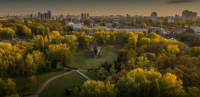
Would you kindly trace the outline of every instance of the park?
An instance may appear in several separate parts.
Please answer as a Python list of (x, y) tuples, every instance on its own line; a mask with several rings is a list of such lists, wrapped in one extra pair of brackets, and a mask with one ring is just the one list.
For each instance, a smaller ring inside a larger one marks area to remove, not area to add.
[[(149, 96), (154, 97), (199, 97), (200, 61), (200, 47), (198, 46), (199, 42), (192, 42), (200, 39), (199, 37), (186, 36), (188, 34), (182, 34), (174, 33), (174, 39), (168, 39), (159, 35), (158, 33), (152, 32), (150, 28), (148, 35), (141, 31), (133, 32), (122, 31), (118, 32), (113, 27), (111, 31), (106, 31), (100, 26), (96, 26), (93, 28), (94, 34), (92, 35), (88, 34), (87, 29), (90, 26), (85, 26), (78, 30), (73, 32), (72, 25), (65, 25), (62, 27), (59, 21), (37, 20), (10, 20), (6, 21), (0, 21), (4, 27), (0, 29), (0, 36), (2, 40), (0, 43), (0, 91), (0, 97), (8, 96), (17, 97), (21, 96), (30, 97), (63, 97), (67, 96), (72, 97), (127, 97), (131, 96), (136, 97), (145, 97)], [(190, 43), (189, 46), (184, 43)], [(25, 38), (24, 41), (20, 39)]]
[[(82, 76), (76, 72), (68, 71), (70, 70), (66, 68), (61, 71), (45, 73), (40, 75), (36, 75), (37, 83), (33, 84), (26, 84), (27, 78), (28, 77), (15, 77), (13, 78), (17, 85), (16, 87), (19, 94), (22, 95), (32, 96), (37, 96), (39, 95), (35, 95), (36, 93), (42, 86), (47, 80), (55, 76), (63, 74), (67, 72), (72, 72), (70, 73), (68, 74), (57, 78), (51, 81), (44, 89), (39, 96), (39, 97), (61, 97), (65, 95), (66, 90), (69, 90), (74, 88), (75, 87), (80, 87), (87, 79)], [(74, 67), (79, 69), (80, 71), (81, 72), (88, 77), (93, 80), (98, 80), (97, 75), (97, 73), (93, 72), (89, 72), (86, 70), (91, 69), (99, 68), (102, 63), (106, 61), (110, 62), (112, 63), (117, 57), (117, 53), (121, 46), (117, 44), (115, 45), (108, 45), (102, 46), (101, 50), (102, 49), (97, 57), (94, 57), (93, 52), (92, 53), (91, 49), (84, 49), (78, 48), (76, 52), (77, 53), (73, 53), (73, 62), (70, 66), (70, 67)], [(23, 88), (28, 86), (29, 90), (22, 92)]]

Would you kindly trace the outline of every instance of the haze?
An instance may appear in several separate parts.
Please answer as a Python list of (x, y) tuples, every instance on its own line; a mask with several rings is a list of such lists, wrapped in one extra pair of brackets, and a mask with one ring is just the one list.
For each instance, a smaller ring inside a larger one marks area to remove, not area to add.
[(78, 15), (82, 13), (89, 13), (91, 17), (92, 16), (111, 15), (123, 15), (127, 14), (134, 15), (142, 15), (149, 16), (151, 12), (156, 11), (158, 14), (158, 16), (173, 16), (176, 14), (181, 15), (182, 11), (187, 9), (195, 12), (200, 13), (200, 5), (199, 7), (200, 1), (198, 0), (0, 0), (0, 14), (5, 15), (8, 13), (13, 14), (37, 14), (37, 12), (46, 12), (50, 9), (53, 15), (58, 15), (62, 14), (64, 15), (71, 14)]

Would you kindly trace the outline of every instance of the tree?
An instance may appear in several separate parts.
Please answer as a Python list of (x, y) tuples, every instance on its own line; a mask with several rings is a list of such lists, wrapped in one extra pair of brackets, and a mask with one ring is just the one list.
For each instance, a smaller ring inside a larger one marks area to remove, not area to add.
[[(140, 95), (136, 93), (140, 93), (138, 92), (139, 88), (137, 84), (136, 84), (134, 79), (129, 76), (125, 77), (123, 77), (125, 76), (121, 77), (117, 83), (118, 88), (119, 92), (118, 90), (118, 96), (121, 97), (130, 97), (134, 94), (135, 95)], [(134, 96), (137, 97), (139, 96)]]
[(32, 54), (28, 54), (26, 57), (25, 61), (26, 65), (26, 69), (25, 69), (27, 74), (29, 75), (33, 75), (36, 74), (37, 69), (37, 65), (34, 63), (33, 56)]
[(138, 35), (133, 35), (133, 36), (128, 38), (128, 45), (131, 49), (131, 46), (133, 48), (137, 46), (137, 43)]
[(60, 36), (60, 32), (56, 31), (52, 31), (50, 34), (50, 35), (59, 36)]
[(143, 23), (142, 22), (142, 27), (146, 28), (147, 26), (147, 24)]
[(90, 20), (84, 20), (84, 25), (89, 26), (90, 26)]
[(115, 65), (113, 63), (110, 69), (110, 73), (111, 75), (115, 75), (117, 70), (115, 69)]
[(102, 68), (98, 71), (97, 75), (99, 80), (103, 81), (110, 75), (108, 71), (104, 68)]
[(200, 95), (200, 90), (196, 87), (189, 87), (188, 91), (189, 97), (199, 97)]
[(110, 82), (105, 83), (102, 81), (86, 81), (86, 83), (85, 81), (81, 87), (81, 89), (80, 96), (85, 97), (114, 97), (116, 96), (116, 92), (117, 90), (115, 89), (115, 85), (110, 83)]
[(137, 65), (133, 67), (135, 68), (139, 68), (137, 67), (141, 68), (146, 69), (150, 67), (149, 63), (150, 65), (150, 61), (145, 57), (142, 56), (138, 57), (137, 61), (138, 59), (137, 64)]
[(147, 44), (147, 45), (150, 44), (150, 38), (143, 38), (145, 37), (141, 38), (139, 42), (139, 46), (141, 46)]
[(200, 55), (200, 47), (196, 47), (198, 46), (190, 48), (190, 52), (191, 56), (196, 57), (199, 55)]
[(30, 38), (32, 36), (32, 32), (30, 28), (29, 28), (25, 25), (23, 25), (22, 28), (23, 33), (28, 37)]
[(29, 77), (28, 78), (28, 83), (31, 84), (35, 84), (37, 81), (35, 76), (33, 75)]
[(15, 83), (12, 79), (8, 78), (6, 82), (0, 78), (0, 87), (1, 85), (0, 89), (1, 91), (0, 92), (0, 96), (4, 97), (5, 96), (9, 96), (13, 94), (14, 95), (18, 94), (17, 93), (16, 88), (15, 89), (16, 84)]
[(0, 28), (0, 35), (2, 38), (6, 36), (8, 37), (11, 36), (15, 36), (16, 35), (14, 30), (13, 29), (8, 27), (9, 28)]
[(167, 49), (170, 54), (174, 54), (175, 55), (180, 52), (178, 46), (179, 45), (169, 45), (168, 44)]
[(64, 25), (63, 27), (63, 31), (69, 33), (67, 34), (71, 34), (68, 32), (73, 31), (73, 29), (72, 25)]
[(89, 48), (89, 44), (93, 41), (93, 37), (89, 35), (84, 35), (86, 34), (80, 36), (77, 38), (77, 42), (78, 41), (80, 46), (82, 46), (82, 48)]
[(162, 78), (162, 80), (160, 84), (161, 86), (160, 85), (161, 89), (161, 96), (164, 97), (177, 97), (183, 95), (185, 92), (182, 85), (182, 80), (178, 80), (176, 76), (175, 75), (170, 73), (166, 73)]

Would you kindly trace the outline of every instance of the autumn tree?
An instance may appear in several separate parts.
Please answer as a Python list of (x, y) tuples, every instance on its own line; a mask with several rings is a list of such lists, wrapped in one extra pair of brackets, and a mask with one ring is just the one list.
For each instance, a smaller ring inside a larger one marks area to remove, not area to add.
[(117, 89), (116, 89), (114, 84), (112, 84), (109, 82), (105, 83), (102, 81), (86, 81), (86, 83), (85, 81), (81, 87), (81, 89), (80, 96), (83, 97), (115, 97), (116, 95)]

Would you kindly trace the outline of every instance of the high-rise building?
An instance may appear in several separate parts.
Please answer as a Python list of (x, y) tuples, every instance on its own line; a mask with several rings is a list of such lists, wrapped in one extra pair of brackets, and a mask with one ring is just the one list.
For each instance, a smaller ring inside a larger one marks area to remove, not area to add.
[(30, 14), (30, 18), (32, 19), (33, 18), (33, 14)]
[(126, 17), (129, 18), (132, 16), (128, 14), (127, 13)]
[(85, 20), (83, 19), (89, 19), (89, 13), (81, 13), (81, 19)]
[(50, 10), (46, 13), (42, 13), (42, 15), (39, 11), (38, 14), (38, 19), (52, 19), (52, 15)]
[(197, 20), (197, 13), (195, 12), (190, 11), (186, 10), (182, 12), (182, 20)]
[(48, 14), (48, 18), (51, 19), (52, 17), (51, 11), (49, 9)]
[(7, 17), (10, 18), (10, 14), (8, 13)]
[(180, 20), (180, 16), (176, 14), (175, 17), (176, 20)]
[(152, 21), (157, 20), (157, 13), (156, 12), (152, 12), (151, 15), (151, 20), (154, 20)]

